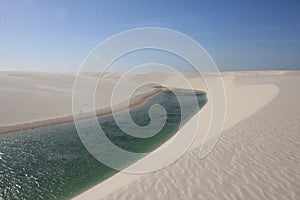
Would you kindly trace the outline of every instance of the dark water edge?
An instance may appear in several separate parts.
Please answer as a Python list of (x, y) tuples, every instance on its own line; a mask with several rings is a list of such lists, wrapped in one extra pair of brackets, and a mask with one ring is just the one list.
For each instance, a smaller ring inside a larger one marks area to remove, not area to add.
[[(75, 196), (119, 172), (97, 161), (85, 148), (78, 137), (74, 123), (66, 123), (42, 128), (14, 132), (0, 135), (0, 199), (68, 199)], [(175, 134), (178, 130), (182, 119), (183, 125), (207, 103), (207, 98), (204, 93), (177, 89), (176, 94), (184, 98), (182, 108), (188, 112), (182, 113), (177, 99), (173, 92), (167, 90), (159, 93), (151, 97), (139, 106), (131, 109), (130, 112), (133, 119), (138, 125), (143, 126), (147, 125), (150, 121), (148, 113), (150, 107), (154, 104), (161, 104), (165, 109), (167, 113), (167, 120), (162, 130), (157, 134), (149, 138), (137, 138), (126, 134), (120, 130), (114, 120), (113, 116), (107, 116), (99, 117), (98, 120), (106, 135), (114, 144), (125, 150), (136, 152), (151, 152)], [(196, 94), (198, 103), (197, 106), (191, 104), (189, 99)], [(128, 166), (135, 161), (126, 162), (124, 159), (124, 167)], [(118, 114), (122, 117), (123, 113)], [(125, 116), (123, 121), (126, 122)]]

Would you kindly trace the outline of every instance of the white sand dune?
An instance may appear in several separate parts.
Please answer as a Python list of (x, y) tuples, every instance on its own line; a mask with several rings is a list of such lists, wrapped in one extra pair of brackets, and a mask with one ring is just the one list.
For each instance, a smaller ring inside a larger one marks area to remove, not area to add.
[[(190, 121), (180, 131), (189, 131), (189, 124), (200, 117), (201, 123), (197, 137), (191, 147), (181, 158), (171, 165), (159, 171), (140, 175), (134, 174), (119, 173), (78, 196), (74, 199), (232, 199), (300, 199), (300, 122), (300, 72), (294, 71), (262, 71), (258, 72), (226, 72), (222, 73), (227, 99), (227, 113), (223, 132), (217, 144), (210, 154), (202, 160), (198, 156), (199, 147), (202, 143), (208, 126), (211, 113), (211, 106), (210, 102)], [(40, 73), (26, 72), (0, 72), (0, 79), (0, 127), (61, 118), (72, 114), (71, 99), (75, 74)], [(153, 77), (158, 80), (163, 80), (164, 84), (171, 87), (182, 87), (176, 75), (168, 73), (146, 73), (135, 75), (129, 75), (125, 77), (124, 88), (141, 80)], [(97, 109), (105, 108), (110, 105), (110, 96), (114, 84), (122, 74), (110, 73), (104, 76), (103, 90), (96, 93)], [(185, 75), (194, 89), (207, 91), (204, 81), (193, 74), (187, 72)], [(91, 73), (84, 73), (84, 85), (88, 88), (91, 79), (95, 80), (99, 74)], [(214, 79), (215, 75), (211, 73), (210, 78)], [(148, 88), (146, 92), (154, 90)]]
[(175, 163), (159, 171), (140, 175), (120, 173), (78, 196), (74, 199), (300, 199), (300, 134), (300, 108), (298, 104), (300, 100), (300, 72), (281, 72), (271, 71), (269, 72), (227, 72), (223, 74), (228, 99), (226, 123), (220, 139), (211, 153), (204, 159), (198, 159), (198, 148), (201, 143), (210, 108), (208, 104), (199, 114), (205, 125), (199, 129), (199, 136), (190, 149)]
[[(28, 128), (33, 127), (37, 127), (71, 121), (73, 120), (72, 113), (72, 97), (73, 87), (76, 75), (75, 73), (57, 73), (35, 72), (19, 72), (0, 72), (0, 107), (1, 111), (0, 120), (0, 133)], [(109, 113), (111, 112), (111, 98), (116, 81), (120, 78), (120, 74), (116, 73), (106, 73), (95, 93), (95, 106), (98, 115)], [(131, 106), (138, 104), (147, 97), (159, 91), (160, 90), (150, 87), (143, 87), (142, 90), (138, 90), (131, 99)], [(81, 78), (83, 90), (81, 95), (85, 97), (85, 91), (91, 88), (91, 84), (98, 80), (100, 74), (94, 73), (82, 73)], [(127, 106), (126, 99), (117, 100), (114, 104), (117, 110)], [(125, 92), (127, 87), (136, 83), (129, 77), (126, 84), (120, 84), (121, 92)], [(83, 104), (80, 107), (80, 113), (87, 113), (91, 111), (91, 105)]]

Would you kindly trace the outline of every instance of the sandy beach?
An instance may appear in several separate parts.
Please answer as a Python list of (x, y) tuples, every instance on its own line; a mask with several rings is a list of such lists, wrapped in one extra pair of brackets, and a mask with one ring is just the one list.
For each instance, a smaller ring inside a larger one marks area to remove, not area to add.
[[(211, 114), (211, 106), (210, 102), (191, 119), (180, 131), (188, 133), (190, 124), (195, 120), (199, 119), (201, 123), (196, 139), (190, 147), (181, 158), (171, 165), (159, 171), (143, 174), (129, 174), (121, 172), (117, 174), (73, 199), (300, 199), (300, 137), (299, 133), (300, 127), (300, 96), (299, 92), (300, 80), (300, 71), (245, 71), (243, 72), (221, 72), (226, 92), (227, 101), (226, 108), (227, 112), (223, 131), (217, 144), (209, 155), (203, 159), (198, 158), (199, 148), (203, 141), (208, 127)], [(72, 120), (72, 89), (76, 74), (66, 73), (26, 72), (0, 72), (0, 106), (1, 110), (0, 121), (0, 133), (10, 131), (47, 125), (55, 123), (61, 123)], [(109, 114), (111, 92), (116, 81), (120, 78), (121, 74), (115, 73), (109, 73), (104, 76), (104, 89), (96, 93), (96, 108), (100, 114)], [(126, 83), (133, 84), (139, 79), (145, 79), (153, 77), (158, 80), (163, 80), (165, 86), (178, 88), (182, 87), (175, 75), (170, 73), (157, 73), (153, 72), (126, 76)], [(204, 80), (191, 73), (185, 73), (184, 75), (195, 90), (208, 92)], [(136, 94), (133, 106), (138, 104), (160, 90), (153, 87), (146, 87)], [(89, 88), (89, 80), (97, 78), (97, 74), (91, 73), (84, 74), (86, 87)], [(213, 74), (208, 78), (212, 80), (215, 78)], [(124, 84), (124, 88), (129, 86)]]

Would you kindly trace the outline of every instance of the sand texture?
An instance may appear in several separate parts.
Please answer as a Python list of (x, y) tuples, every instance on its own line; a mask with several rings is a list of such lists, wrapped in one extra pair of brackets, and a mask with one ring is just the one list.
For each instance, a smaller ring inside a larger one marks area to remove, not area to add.
[[(0, 134), (15, 131), (46, 126), (73, 121), (72, 104), (72, 99), (73, 85), (76, 77), (75, 73), (56, 73), (34, 72), (0, 72), (0, 107), (1, 111), (0, 120)], [(100, 89), (95, 92), (95, 113), (91, 111), (90, 106), (85, 104), (81, 106), (80, 113), (76, 113), (78, 119), (83, 119), (88, 118), (94, 115), (100, 116), (112, 113), (112, 109), (111, 98), (114, 86), (119, 78), (119, 74), (115, 73), (113, 74), (105, 74), (102, 80)], [(145, 101), (149, 97), (159, 92), (163, 88), (156, 88), (149, 85), (137, 91), (129, 99), (118, 99), (114, 105), (114, 111), (118, 111), (138, 105)], [(88, 88), (95, 81), (99, 78), (96, 73), (82, 73), (83, 87)], [(128, 84), (120, 85), (125, 89), (133, 82), (129, 76)], [(127, 101), (130, 99), (129, 104)]]
[[(199, 119), (201, 123), (196, 139), (183, 156), (171, 165), (159, 171), (143, 174), (135, 174), (119, 173), (78, 196), (74, 199), (300, 199), (300, 92), (300, 71), (248, 71), (246, 72), (223, 72), (222, 76), (226, 92), (226, 116), (223, 131), (216, 145), (208, 156), (202, 159), (198, 157), (200, 147), (204, 140), (209, 124), (212, 106), (210, 101), (179, 131), (184, 132), (191, 131), (190, 124)], [(75, 75), (71, 73), (66, 74), (33, 72), (0, 72), (0, 79), (0, 129), (11, 127), (21, 127), (25, 124), (43, 123), (53, 120), (59, 121), (72, 116), (72, 91)], [(104, 76), (103, 88), (96, 92), (96, 109), (103, 113), (108, 112), (111, 105), (110, 98), (114, 85), (121, 75), (117, 73), (109, 73)], [(182, 84), (178, 81), (178, 76), (170, 73), (153, 73), (127, 75), (123, 85), (124, 89), (142, 80), (149, 79), (163, 80), (163, 86), (181, 88)], [(205, 81), (192, 73), (184, 73), (186, 78), (193, 89), (208, 92)], [(139, 103), (158, 90), (154, 87), (146, 87), (136, 94), (134, 102)], [(86, 81), (83, 85), (88, 88), (91, 80), (97, 79), (97, 73), (87, 73), (82, 75)], [(216, 78), (215, 74), (205, 74), (211, 82)], [(120, 99), (120, 106), (125, 99)], [(85, 111), (84, 104), (81, 109)]]
[[(161, 170), (147, 174), (137, 175), (121, 173), (105, 181), (75, 199), (89, 198), (94, 199), (300, 199), (300, 122), (300, 109), (299, 105), (300, 99), (300, 72), (280, 72), (272, 71), (270, 72), (231, 72), (223, 73), (228, 100), (227, 107), (227, 115), (224, 130), (217, 144), (210, 154), (205, 159), (199, 159), (198, 155), (199, 147), (203, 138), (202, 134), (203, 130), (199, 130), (199, 137), (185, 154), (173, 164)], [(208, 105), (201, 112), (203, 121), (209, 116)]]

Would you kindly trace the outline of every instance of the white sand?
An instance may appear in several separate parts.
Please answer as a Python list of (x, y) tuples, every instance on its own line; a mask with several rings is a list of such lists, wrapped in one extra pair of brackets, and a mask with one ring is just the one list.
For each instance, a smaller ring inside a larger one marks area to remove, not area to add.
[[(74, 199), (198, 199), (300, 199), (300, 133), (300, 108), (299, 104), (300, 100), (300, 72), (267, 71), (269, 72), (229, 72), (223, 73), (228, 100), (226, 121), (224, 130), (219, 141), (211, 153), (204, 159), (198, 159), (198, 147), (201, 143), (206, 128), (205, 124), (209, 120), (209, 104), (200, 112), (203, 125), (199, 130), (199, 136), (190, 149), (176, 162), (170, 166), (156, 172), (139, 175), (120, 173), (114, 176), (77, 197)], [(195, 88), (202, 90), (201, 86), (195, 84)]]
[[(211, 106), (209, 102), (194, 118), (200, 118), (202, 124), (198, 131), (198, 136), (189, 150), (174, 164), (156, 172), (138, 175), (120, 173), (80, 195), (75, 199), (219, 199), (300, 199), (300, 122), (300, 72), (288, 71), (262, 71), (258, 72), (228, 72), (222, 73), (225, 85), (227, 98), (227, 113), (224, 130), (219, 141), (211, 153), (204, 159), (199, 159), (197, 155), (209, 122)], [(9, 126), (69, 116), (72, 112), (71, 107), (71, 94), (75, 74), (36, 73), (30, 72), (0, 72), (0, 79), (0, 127)], [(155, 76), (157, 80), (163, 80), (166, 85), (174, 87), (182, 87), (174, 75), (163, 73), (151, 73), (147, 74), (126, 76), (128, 85), (139, 79), (146, 79)], [(101, 102), (96, 105), (97, 109), (105, 108), (110, 105), (110, 96), (113, 84), (121, 74), (107, 74), (104, 93), (96, 93), (96, 99), (101, 98)], [(186, 74), (195, 89), (207, 91), (204, 82), (191, 74)], [(89, 87), (89, 80), (98, 77), (92, 73), (86, 73), (86, 87)], [(182, 131), (188, 131), (190, 120)]]
[[(64, 122), (72, 121), (72, 96), (73, 86), (75, 79), (75, 73), (57, 73), (35, 72), (0, 72), (0, 107), (1, 111), (0, 120), (0, 133), (29, 128), (32, 127), (37, 127)], [(98, 115), (109, 113), (111, 112), (111, 97), (114, 86), (120, 75), (117, 73), (109, 73), (104, 76), (101, 83), (101, 91), (99, 88), (95, 94), (95, 105)], [(147, 97), (159, 91), (159, 89), (149, 87), (145, 87), (135, 93), (131, 100), (132, 106), (138, 104)], [(99, 74), (93, 73), (84, 73), (82, 76), (82, 87), (88, 89), (94, 81), (98, 79)], [(124, 105), (128, 99), (121, 99), (116, 101), (114, 105), (119, 109), (128, 105)], [(128, 83), (120, 86), (126, 89), (120, 90), (123, 92), (133, 83), (134, 85), (133, 77), (128, 77)], [(91, 105), (83, 104), (80, 108), (82, 113), (90, 112), (89, 107)], [(85, 96), (85, 90), (83, 90), (82, 96)]]

